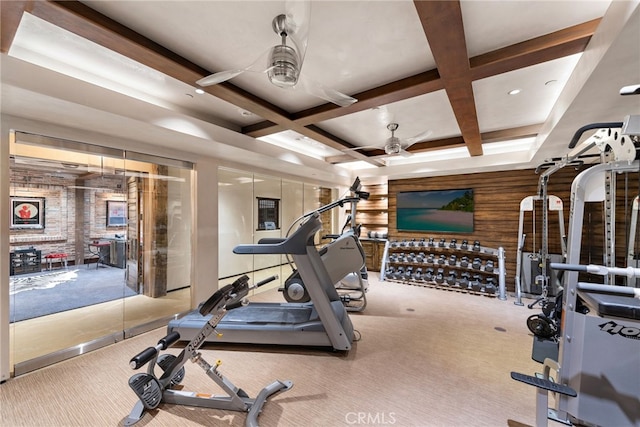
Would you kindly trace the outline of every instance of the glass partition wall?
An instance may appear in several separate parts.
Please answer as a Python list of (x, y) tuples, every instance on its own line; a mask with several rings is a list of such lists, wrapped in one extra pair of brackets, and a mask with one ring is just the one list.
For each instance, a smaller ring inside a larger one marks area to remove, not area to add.
[(191, 278), (191, 197), (192, 165), (188, 163), (74, 142), (16, 132), (12, 135), (10, 183), (11, 212), (10, 239), (10, 333), (13, 374), (18, 375), (162, 325), (171, 316), (189, 310)]
[[(286, 255), (238, 255), (233, 253), (233, 248), (238, 245), (256, 243), (261, 239), (286, 237), (295, 231), (299, 224), (298, 220), (302, 215), (330, 202), (336, 198), (337, 190), (280, 178), (225, 168), (220, 168), (218, 172), (219, 262), (219, 285), (229, 284), (244, 273), (250, 277), (250, 283), (254, 283), (276, 274), (277, 279), (261, 288), (262, 291), (283, 286), (285, 281), (294, 270)], [(321, 241), (321, 235), (335, 233), (339, 212), (335, 209), (322, 215), (324, 229), (318, 234), (316, 243), (320, 244), (327, 243)]]

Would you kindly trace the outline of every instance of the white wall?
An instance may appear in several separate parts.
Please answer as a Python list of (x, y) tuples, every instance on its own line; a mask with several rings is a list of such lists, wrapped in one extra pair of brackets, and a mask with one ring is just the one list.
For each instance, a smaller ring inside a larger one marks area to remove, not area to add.
[[(298, 181), (245, 171), (222, 168), (219, 172), (219, 203), (218, 208), (220, 229), (219, 234), (219, 277), (233, 277), (256, 270), (282, 265), (287, 262), (284, 255), (239, 255), (233, 253), (233, 248), (240, 244), (257, 243), (261, 238), (286, 237), (291, 224), (305, 213), (315, 210), (320, 206), (319, 197), (319, 186)], [(257, 197), (280, 199), (280, 230), (257, 230)], [(288, 267), (283, 267), (278, 283), (282, 283), (290, 271)], [(336, 232), (335, 230), (323, 230), (324, 234)], [(299, 222), (292, 229), (291, 233), (298, 227)], [(339, 217), (337, 211), (334, 219)]]
[(193, 262), (191, 270), (193, 276), (191, 296), (192, 300), (192, 307), (196, 307), (200, 302), (204, 301), (218, 289), (218, 233), (218, 211), (217, 207), (218, 201), (218, 163), (215, 159), (203, 158), (195, 164), (195, 180), (192, 197), (195, 201), (193, 216), (193, 226), (192, 230), (193, 236)]
[(253, 243), (253, 229), (254, 218), (253, 209), (253, 176), (250, 172), (233, 171), (222, 169), (218, 171), (218, 205), (216, 209), (219, 216), (219, 224), (224, 224), (219, 231), (219, 244), (217, 250), (220, 268), (218, 277), (228, 277), (253, 270), (253, 256), (242, 256), (234, 255), (232, 251), (234, 247), (240, 244)]

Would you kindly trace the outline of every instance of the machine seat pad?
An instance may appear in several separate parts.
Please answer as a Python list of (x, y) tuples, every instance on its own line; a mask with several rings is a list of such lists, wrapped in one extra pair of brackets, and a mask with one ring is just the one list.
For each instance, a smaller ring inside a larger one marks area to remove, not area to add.
[(616, 317), (634, 320), (640, 320), (640, 299), (624, 296), (600, 294), (579, 291), (578, 295), (591, 309), (595, 309), (599, 316), (603, 316)]

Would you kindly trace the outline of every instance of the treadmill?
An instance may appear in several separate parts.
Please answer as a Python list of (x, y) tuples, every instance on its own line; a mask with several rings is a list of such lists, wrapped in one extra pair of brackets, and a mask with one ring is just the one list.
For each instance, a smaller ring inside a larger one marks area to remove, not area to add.
[[(219, 334), (210, 334), (207, 342), (219, 343), (265, 344), (326, 347), (341, 351), (351, 350), (354, 334), (353, 326), (332, 280), (334, 276), (360, 270), (365, 262), (365, 255), (358, 239), (353, 233), (345, 233), (321, 249), (336, 255), (324, 258), (314, 245), (314, 236), (322, 227), (319, 212), (313, 212), (290, 237), (283, 239), (267, 239), (269, 243), (247, 244), (236, 246), (232, 252), (239, 254), (290, 254), (312, 300), (306, 303), (252, 303), (229, 310), (215, 328)], [(175, 331), (179, 333), (182, 340), (191, 340), (208, 320), (210, 316), (201, 316), (197, 309), (182, 317), (168, 322), (168, 333)], [(324, 261), (340, 258), (338, 262)], [(333, 274), (329, 274), (328, 268), (332, 269)], [(337, 273), (333, 272), (336, 268), (341, 270)]]

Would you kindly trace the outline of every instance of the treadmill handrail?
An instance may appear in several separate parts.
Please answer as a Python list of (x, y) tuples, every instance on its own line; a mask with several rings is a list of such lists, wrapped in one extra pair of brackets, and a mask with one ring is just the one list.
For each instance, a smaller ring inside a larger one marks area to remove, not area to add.
[(314, 212), (309, 219), (305, 222), (289, 237), (285, 240), (279, 243), (247, 244), (242, 244), (237, 246), (233, 249), (233, 253), (238, 254), (299, 254), (303, 255), (307, 253), (306, 247), (313, 244), (313, 238), (316, 232), (322, 228), (322, 224), (319, 218), (319, 212)]

